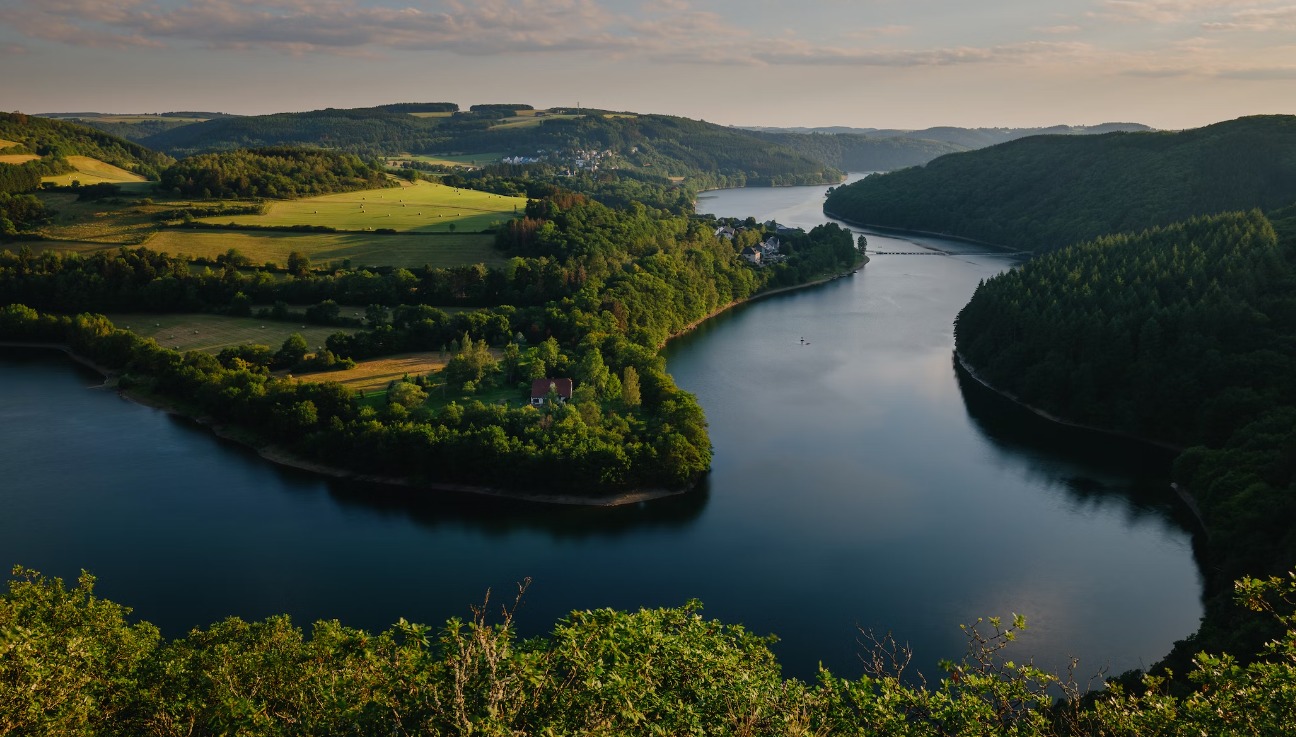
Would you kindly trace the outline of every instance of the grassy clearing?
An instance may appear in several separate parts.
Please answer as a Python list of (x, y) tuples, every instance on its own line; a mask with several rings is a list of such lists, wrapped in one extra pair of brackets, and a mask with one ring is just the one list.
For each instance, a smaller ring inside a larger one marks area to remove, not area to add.
[(125, 183), (146, 182), (145, 178), (139, 175), (99, 160), (90, 157), (73, 155), (68, 157), (69, 163), (76, 168), (76, 172), (42, 178), (42, 182), (52, 182), (61, 186), (69, 186), (74, 179), (82, 184), (94, 184), (104, 182), (121, 184)]
[(481, 231), (502, 220), (508, 219), (525, 208), (526, 198), (509, 197), (471, 190), (460, 190), (436, 183), (421, 181), (414, 183), (403, 183), (401, 187), (332, 194), (298, 200), (275, 202), (261, 215), (223, 216), (204, 218), (205, 222), (217, 224), (234, 223), (266, 226), (313, 225), (327, 226), (347, 231), (359, 231), (390, 228), (399, 231), (427, 233), (449, 232), (451, 224), (459, 232)]
[(454, 113), (447, 111), (443, 112), (413, 112), (408, 115), (419, 118), (450, 118)]
[[(30, 161), (39, 159), (40, 156), (33, 154), (6, 154), (0, 156), (0, 163), (18, 165)], [(7, 141), (0, 141), (0, 149), (6, 148)]]
[(350, 258), (352, 266), (388, 266), (416, 268), (426, 265), (445, 267), (482, 263), (489, 266), (502, 265), (506, 260), (493, 246), (494, 236), (479, 234), (430, 235), (384, 235), (353, 233), (309, 234), (227, 231), (201, 231), (175, 229), (160, 231), (146, 242), (146, 246), (156, 251), (187, 255), (193, 258), (214, 258), (234, 248), (256, 264), (272, 263), (285, 264), (291, 251), (301, 251), (317, 264), (338, 263)]
[[(355, 368), (341, 371), (329, 371), (306, 374), (294, 374), (294, 378), (310, 382), (336, 382), (353, 390), (364, 392), (371, 405), (380, 406), (390, 383), (404, 378), (428, 374), (439, 371), (446, 365), (448, 358), (442, 358), (441, 352), (420, 352), (402, 354), (359, 362)], [(515, 386), (488, 389), (474, 394), (448, 390), (443, 383), (435, 383), (428, 390), (428, 406), (437, 411), (454, 400), (462, 404), (476, 400), (491, 404), (505, 402), (512, 404), (525, 404), (529, 398)], [(491, 349), (497, 361), (502, 354), (499, 350)]]
[(164, 347), (185, 351), (196, 350), (215, 354), (224, 348), (247, 344), (266, 345), (276, 349), (293, 333), (300, 333), (310, 347), (322, 346), (327, 337), (338, 331), (351, 332), (346, 328), (308, 325), (277, 321), (203, 314), (169, 314), (115, 313), (107, 316), (116, 326), (144, 337), (153, 338)]
[(0, 150), (8, 148), (15, 147), (21, 145), (21, 144), (17, 142), (4, 139), (0, 139)]
[[(98, 202), (78, 202), (76, 194), (60, 192), (38, 194), (47, 207), (55, 213), (51, 223), (38, 229), (40, 236), (54, 240), (81, 243), (96, 243), (101, 247), (115, 247), (123, 245), (137, 245), (143, 242), (157, 227), (150, 213), (164, 208), (153, 206), (121, 206)], [(38, 242), (32, 242), (32, 249), (38, 248)]]
[(468, 168), (496, 163), (503, 157), (503, 153), (476, 153), (472, 154), (464, 154), (404, 155), (392, 160), (399, 161), (414, 161), (447, 166), (451, 166)]
[(313, 382), (336, 382), (355, 390), (364, 391), (385, 390), (391, 381), (438, 371), (446, 365), (448, 358), (442, 358), (440, 352), (421, 352), (401, 354), (358, 362), (356, 368), (339, 371), (329, 371), (307, 374), (294, 374), (295, 378)]
[(491, 126), (491, 130), (525, 128), (538, 126), (547, 120), (571, 119), (582, 118), (586, 116), (579, 114), (547, 114), (542, 116), (536, 115), (523, 117), (523, 116), (504, 119), (504, 122)]
[(119, 246), (101, 242), (66, 240), (47, 240), (43, 241), (27, 241), (20, 244), (15, 243), (2, 246), (14, 252), (22, 245), (30, 247), (34, 253), (38, 254), (45, 251), (66, 252), (74, 252), (82, 254), (89, 254), (99, 251), (118, 248)]

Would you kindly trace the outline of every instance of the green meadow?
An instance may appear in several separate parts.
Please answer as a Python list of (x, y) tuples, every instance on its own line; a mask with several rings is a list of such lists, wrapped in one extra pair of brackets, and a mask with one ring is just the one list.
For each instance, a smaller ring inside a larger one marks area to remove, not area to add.
[(447, 166), (464, 167), (482, 166), (498, 162), (503, 157), (503, 153), (476, 153), (472, 154), (455, 154), (405, 155), (394, 157), (391, 161), (414, 161)]
[(311, 225), (329, 227), (344, 231), (364, 231), (382, 229), (420, 233), (481, 232), (525, 209), (526, 199), (470, 190), (462, 190), (431, 182), (419, 181), (398, 187), (332, 194), (296, 200), (273, 202), (262, 215), (217, 216), (203, 219), (207, 223), (270, 226)]
[(160, 314), (115, 313), (107, 315), (116, 327), (129, 330), (140, 336), (154, 339), (163, 347), (184, 351), (193, 350), (216, 353), (225, 348), (248, 344), (261, 344), (277, 349), (292, 333), (300, 333), (312, 349), (323, 344), (329, 335), (346, 329), (333, 326), (320, 326), (261, 319), (202, 314)]
[(156, 233), (145, 244), (153, 250), (200, 259), (213, 259), (233, 248), (256, 264), (272, 263), (284, 264), (292, 251), (302, 252), (315, 264), (340, 263), (347, 258), (353, 266), (386, 266), (416, 268), (424, 266), (447, 267), (478, 263), (501, 266), (506, 260), (494, 247), (494, 236), (487, 234), (461, 233), (443, 235), (350, 233), (297, 234), (293, 233), (168, 229)]

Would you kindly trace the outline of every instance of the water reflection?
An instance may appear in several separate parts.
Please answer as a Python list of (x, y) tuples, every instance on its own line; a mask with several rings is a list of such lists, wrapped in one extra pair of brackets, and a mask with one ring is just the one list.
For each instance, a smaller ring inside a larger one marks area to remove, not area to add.
[(228, 452), (237, 455), (279, 477), (278, 487), (288, 494), (315, 495), (323, 485), (329, 498), (346, 514), (368, 514), (380, 519), (411, 522), (427, 530), (453, 530), (502, 537), (518, 532), (542, 532), (554, 541), (617, 537), (633, 529), (680, 529), (699, 519), (710, 497), (710, 480), (707, 476), (690, 492), (651, 501), (612, 507), (547, 504), (472, 494), (423, 489), (326, 477), (309, 471), (270, 463), (243, 444), (213, 435), (208, 428), (185, 417), (170, 415), (171, 422), (178, 432), (193, 436), (193, 443), (215, 442)]
[(521, 531), (545, 532), (552, 540), (583, 540), (595, 538), (614, 538), (634, 529), (680, 529), (696, 521), (705, 509), (710, 493), (709, 483), (705, 478), (699, 487), (687, 493), (647, 502), (611, 507), (542, 504), (472, 495), (422, 491), (386, 485), (334, 480), (328, 482), (328, 495), (341, 506), (409, 520), (427, 529), (450, 528), (480, 532), (489, 535), (504, 536)]
[(1003, 459), (1017, 462), (1043, 488), (1064, 490), (1075, 509), (1113, 508), (1124, 513), (1128, 524), (1151, 517), (1178, 531), (1191, 534), (1199, 532), (1195, 518), (1170, 487), (1169, 467), (1177, 453), (1159, 446), (1050, 421), (987, 388), (968, 373), (955, 358), (950, 359), (969, 420)]

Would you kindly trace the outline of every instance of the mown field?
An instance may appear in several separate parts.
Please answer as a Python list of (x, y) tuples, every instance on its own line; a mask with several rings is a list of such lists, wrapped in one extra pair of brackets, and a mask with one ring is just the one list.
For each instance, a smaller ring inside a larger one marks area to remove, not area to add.
[(500, 153), (474, 153), (476, 154), (440, 155), (404, 155), (392, 158), (391, 161), (414, 161), (442, 165), (468, 168), (490, 164), (497, 162), (504, 156)]
[(494, 236), (487, 234), (451, 234), (441, 235), (349, 233), (300, 234), (287, 233), (172, 229), (158, 232), (144, 243), (152, 250), (197, 258), (213, 259), (233, 248), (256, 264), (272, 263), (284, 264), (292, 251), (302, 252), (316, 264), (340, 263), (349, 258), (352, 266), (388, 266), (414, 268), (425, 266), (446, 267), (478, 263), (501, 266), (506, 260), (493, 246)]
[(69, 186), (74, 179), (82, 184), (94, 184), (104, 182), (121, 184), (146, 182), (145, 178), (139, 175), (91, 157), (74, 155), (68, 157), (68, 161), (76, 168), (76, 172), (42, 178), (42, 182), (52, 182), (61, 186)]
[(460, 190), (436, 183), (421, 181), (396, 188), (367, 190), (272, 203), (263, 215), (220, 216), (205, 218), (205, 222), (216, 224), (234, 223), (266, 226), (319, 225), (349, 231), (360, 231), (391, 228), (400, 231), (430, 233), (455, 231), (463, 233), (483, 230), (525, 209), (526, 198), (509, 197), (471, 190)]
[[(0, 154), (0, 163), (17, 165), (41, 158), (35, 154)], [(6, 144), (10, 142), (0, 141), (0, 149), (8, 148)]]
[(323, 345), (327, 337), (338, 331), (351, 332), (345, 328), (309, 325), (277, 321), (203, 314), (167, 314), (115, 313), (106, 316), (117, 326), (144, 337), (154, 338), (162, 346), (183, 351), (194, 350), (217, 353), (224, 348), (247, 344), (267, 345), (277, 350), (292, 333), (300, 333), (312, 350)]
[(12, 141), (5, 139), (0, 139), (0, 150), (20, 145), (18, 142)]
[(295, 374), (294, 376), (304, 381), (325, 382), (336, 382), (355, 390), (367, 392), (386, 389), (389, 383), (407, 376), (412, 377), (438, 371), (446, 365), (449, 356), (443, 358), (440, 351), (401, 354), (358, 362), (356, 368), (339, 371), (329, 371), (306, 374)]
[(546, 120), (573, 119), (585, 117), (579, 114), (554, 114), (536, 115), (536, 112), (544, 111), (520, 111), (519, 116), (506, 119), (502, 122), (491, 126), (491, 130), (514, 129), (538, 126)]
[(158, 206), (125, 206), (96, 201), (78, 201), (75, 194), (64, 192), (38, 194), (47, 207), (54, 212), (52, 223), (39, 227), (37, 233), (50, 240), (72, 242), (67, 244), (34, 241), (29, 244), (34, 250), (67, 248), (73, 250), (85, 250), (76, 244), (97, 244), (97, 248), (137, 245), (145, 241), (158, 227), (151, 213), (165, 208)]

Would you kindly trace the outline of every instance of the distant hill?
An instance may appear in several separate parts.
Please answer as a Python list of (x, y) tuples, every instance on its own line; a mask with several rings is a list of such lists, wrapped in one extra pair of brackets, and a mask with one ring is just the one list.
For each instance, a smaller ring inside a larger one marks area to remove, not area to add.
[(641, 169), (669, 177), (694, 177), (707, 186), (757, 184), (794, 184), (838, 181), (842, 172), (776, 142), (714, 124), (671, 116), (582, 110), (534, 111), (519, 105), (478, 105), (472, 110), (429, 115), (406, 111), (406, 104), (374, 108), (336, 109), (212, 120), (168, 130), (142, 140), (151, 147), (177, 155), (264, 146), (315, 146), (372, 156), (403, 154), (486, 154), (566, 160), (574, 166)]
[[(17, 142), (27, 152), (39, 155), (49, 164), (47, 173), (61, 173), (54, 163), (75, 155), (92, 158), (151, 179), (156, 179), (161, 170), (173, 162), (170, 157), (138, 144), (96, 129), (73, 123), (19, 113), (0, 113), (0, 139)], [(16, 153), (15, 149), (5, 153)]]
[(227, 113), (198, 111), (174, 111), (159, 113), (135, 113), (127, 114), (115, 113), (81, 112), (42, 113), (37, 116), (75, 123), (100, 130), (114, 136), (137, 142), (162, 132), (194, 123), (219, 118), (236, 117)]
[(923, 165), (944, 154), (982, 148), (1034, 135), (1093, 135), (1120, 131), (1131, 132), (1152, 130), (1147, 126), (1131, 123), (1107, 123), (1093, 126), (1053, 126), (1045, 128), (965, 128), (946, 126), (915, 130), (833, 127), (809, 128), (742, 128), (768, 140), (775, 141), (807, 156), (848, 171), (886, 171)]
[(845, 219), (871, 225), (935, 232), (985, 241), (1026, 250), (1046, 250), (1116, 232), (1134, 231), (1222, 211), (1277, 208), (1296, 201), (1296, 116), (1253, 116), (1182, 132), (1121, 132), (1090, 136), (1054, 135), (1029, 137), (975, 151), (946, 155), (920, 167), (868, 178), (833, 191), (825, 203), (825, 210)]
[(921, 165), (945, 154), (968, 150), (960, 145), (941, 141), (902, 137), (878, 138), (854, 134), (842, 134), (775, 132), (751, 132), (753, 136), (788, 148), (800, 154), (846, 171), (887, 171)]

